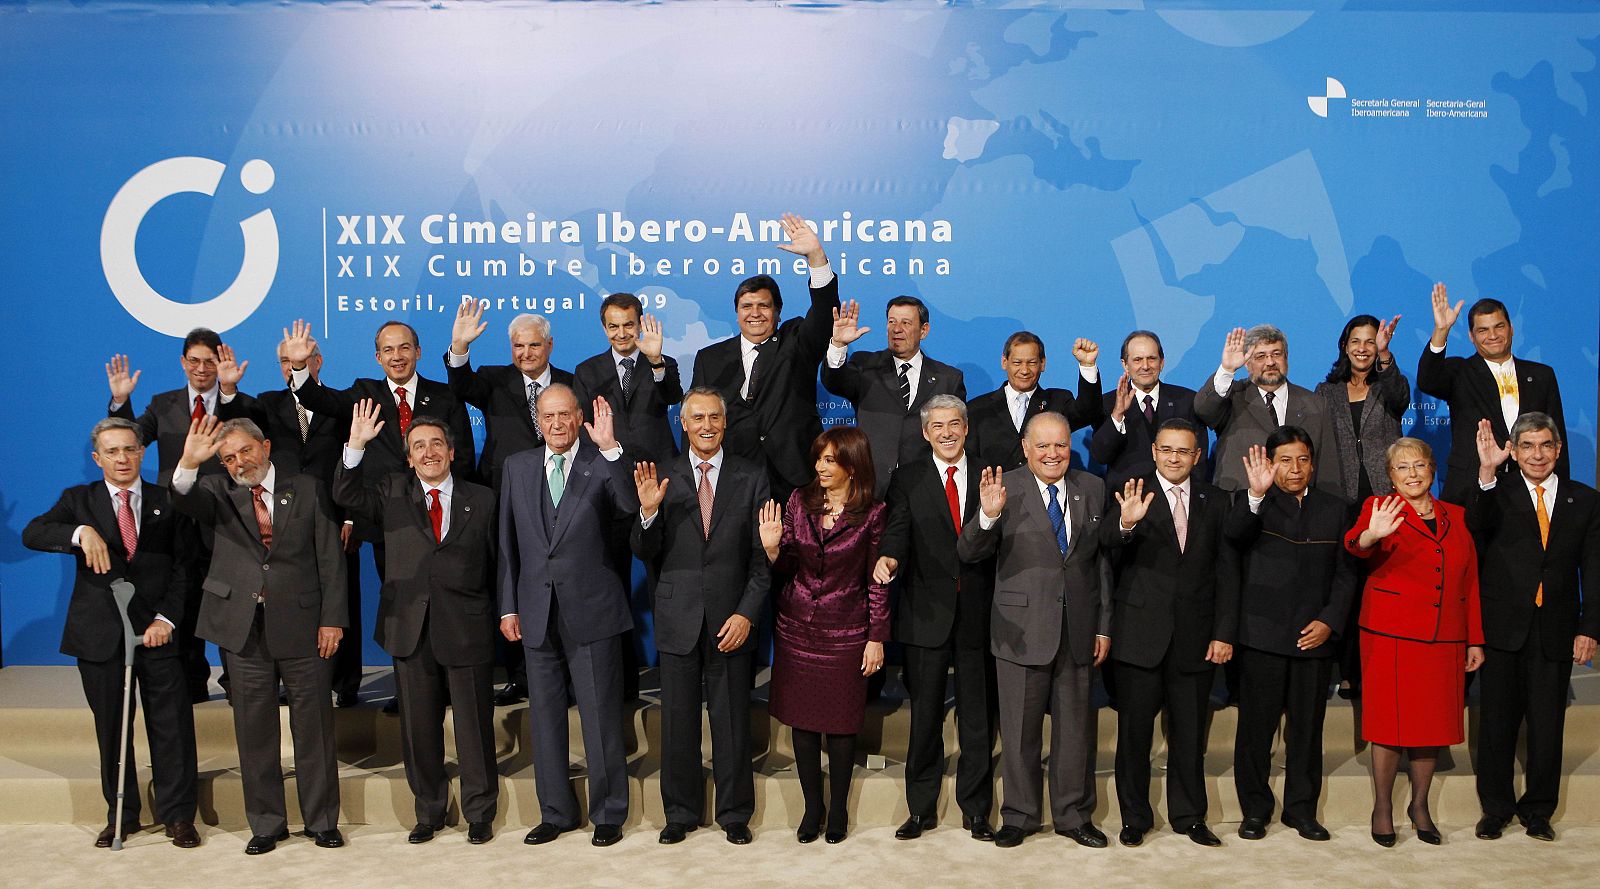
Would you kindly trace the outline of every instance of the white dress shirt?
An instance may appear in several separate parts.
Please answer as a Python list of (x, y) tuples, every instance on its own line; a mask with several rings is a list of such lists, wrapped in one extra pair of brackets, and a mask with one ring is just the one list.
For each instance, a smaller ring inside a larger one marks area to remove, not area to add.
[[(696, 492), (695, 501), (698, 507), (698, 486), (701, 475), (699, 465), (702, 461), (711, 464), (710, 469), (705, 473), (713, 494), (713, 499), (720, 480), (720, 471), (724, 457), (724, 450), (720, 448), (712, 457), (702, 459), (691, 450), (686, 451)], [(660, 514), (660, 508), (652, 515), (646, 518), (641, 507), (640, 515), (642, 529), (648, 529)]]
[[(1159, 396), (1160, 384), (1158, 380), (1148, 393), (1143, 392), (1136, 387), (1132, 387), (1133, 402), (1129, 410), (1143, 414), (1145, 399), (1149, 397), (1153, 416), (1159, 409), (1160, 401)], [(1118, 434), (1126, 434), (1126, 416), (1119, 420), (1112, 416), (1112, 423)]]
[(947, 463), (934, 454), (933, 458), (941, 487), (945, 485), (948, 474), (948, 469), (953, 466), (956, 470), (954, 479), (958, 500), (958, 508), (962, 515), (966, 515), (967, 499), (967, 479), (968, 463), (967, 456), (964, 451), (955, 463)]
[[(1061, 509), (1063, 516), (1063, 525), (1066, 531), (1066, 536), (1070, 546), (1074, 538), (1070, 513), (1068, 506), (1065, 478), (1053, 483), (1046, 482), (1035, 475), (1034, 478), (1047, 515), (1051, 497), (1048, 488), (1053, 484), (1056, 488), (1056, 500)], [(979, 515), (980, 529), (989, 530), (998, 521), (998, 517), (991, 519), (980, 508)]]

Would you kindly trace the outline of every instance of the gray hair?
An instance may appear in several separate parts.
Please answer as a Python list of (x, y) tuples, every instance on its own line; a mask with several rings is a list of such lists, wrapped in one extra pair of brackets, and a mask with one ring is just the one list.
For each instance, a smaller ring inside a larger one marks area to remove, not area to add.
[(108, 417), (98, 421), (91, 429), (91, 449), (98, 452), (98, 440), (101, 434), (110, 430), (119, 429), (131, 431), (140, 445), (144, 446), (142, 434), (139, 426), (134, 421), (119, 417)]
[(549, 337), (551, 330), (549, 319), (542, 315), (530, 313), (523, 313), (514, 317), (510, 322), (507, 329), (508, 336), (514, 335), (517, 330), (527, 327), (535, 327), (542, 336)]
[(578, 399), (576, 393), (570, 386), (560, 383), (553, 383), (548, 386), (542, 388), (536, 397), (535, 406), (536, 411), (539, 409), (546, 396), (554, 392), (563, 392), (573, 399), (574, 403), (578, 405), (580, 412), (582, 411), (582, 406)]
[(219, 433), (219, 438), (223, 438), (236, 432), (244, 434), (258, 442), (265, 442), (267, 438), (264, 432), (253, 420), (246, 418), (235, 418), (224, 422)]
[(1243, 351), (1248, 356), (1255, 346), (1264, 343), (1282, 343), (1286, 355), (1288, 350), (1286, 335), (1279, 328), (1270, 324), (1257, 324), (1246, 331), (1243, 343)]
[(961, 399), (949, 394), (940, 394), (929, 399), (920, 410), (920, 419), (921, 425), (926, 426), (933, 410), (952, 409), (958, 411), (963, 423), (968, 420), (968, 412), (966, 404)]
[(1060, 423), (1067, 429), (1070, 436), (1074, 431), (1068, 418), (1059, 412), (1051, 411), (1043, 411), (1026, 419), (1022, 432), (1025, 440), (1029, 432), (1037, 421), (1047, 418)]
[(725, 415), (727, 410), (726, 400), (720, 391), (714, 387), (702, 385), (693, 387), (686, 391), (679, 404), (686, 403), (689, 397), (694, 396), (715, 398)]
[(1558, 445), (1562, 445), (1562, 436), (1552, 417), (1543, 412), (1532, 411), (1520, 414), (1510, 428), (1510, 441), (1514, 446), (1521, 436), (1528, 433), (1547, 430), (1551, 433), (1553, 442)]

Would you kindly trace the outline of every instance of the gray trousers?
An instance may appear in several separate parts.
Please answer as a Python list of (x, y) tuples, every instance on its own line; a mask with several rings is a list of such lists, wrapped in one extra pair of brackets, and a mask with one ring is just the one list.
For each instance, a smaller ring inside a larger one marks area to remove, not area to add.
[(1035, 666), (1021, 665), (996, 657), (996, 664), (1003, 801), (1001, 808), (1002, 823), (1032, 832), (1041, 828), (1043, 770), (1042, 761), (1043, 724), (1047, 707), (1051, 716), (1051, 746), (1049, 776), (1051, 812), (1055, 830), (1070, 829), (1089, 823), (1098, 800), (1094, 775), (1098, 714), (1091, 701), (1092, 665), (1076, 665), (1067, 649), (1067, 639), (1064, 627), (1061, 645), (1053, 662)]
[(628, 815), (628, 783), (622, 710), (623, 689), (621, 635), (581, 644), (563, 640), (553, 606), (549, 631), (543, 647), (524, 646), (527, 668), (530, 741), (541, 820), (568, 829), (578, 826), (582, 817), (569, 773), (567, 673), (578, 705), (588, 778), (590, 820), (594, 824), (621, 825)]

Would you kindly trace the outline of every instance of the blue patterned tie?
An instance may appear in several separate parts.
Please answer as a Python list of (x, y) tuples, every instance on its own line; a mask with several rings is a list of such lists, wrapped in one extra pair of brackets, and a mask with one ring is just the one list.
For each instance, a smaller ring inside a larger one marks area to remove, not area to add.
[(1063, 511), (1058, 498), (1058, 489), (1056, 485), (1052, 484), (1047, 486), (1047, 491), (1050, 497), (1047, 510), (1055, 535), (1058, 547), (1063, 556), (1067, 553), (1068, 541)]

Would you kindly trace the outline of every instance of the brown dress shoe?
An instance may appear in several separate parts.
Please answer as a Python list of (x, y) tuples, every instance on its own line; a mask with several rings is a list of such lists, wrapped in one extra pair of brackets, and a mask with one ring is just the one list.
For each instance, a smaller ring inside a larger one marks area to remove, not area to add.
[(192, 821), (185, 820), (166, 823), (165, 835), (172, 840), (173, 845), (180, 848), (195, 848), (201, 844), (200, 838)]

